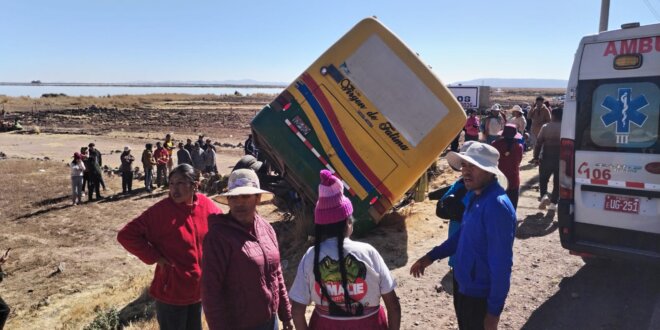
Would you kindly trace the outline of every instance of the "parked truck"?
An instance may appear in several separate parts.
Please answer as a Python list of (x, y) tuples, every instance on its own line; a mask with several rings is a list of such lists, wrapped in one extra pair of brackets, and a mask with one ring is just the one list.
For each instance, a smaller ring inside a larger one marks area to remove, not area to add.
[(368, 18), (360, 22), (325, 52), (273, 101), (262, 109), (251, 123), (254, 141), (260, 153), (308, 205), (313, 205), (317, 198), (320, 169), (327, 169), (339, 176), (354, 207), (356, 233), (364, 233), (374, 226), (404, 195), (426, 171), (463, 127), (466, 118), (465, 113), (455, 98), (418, 56), (376, 19)]

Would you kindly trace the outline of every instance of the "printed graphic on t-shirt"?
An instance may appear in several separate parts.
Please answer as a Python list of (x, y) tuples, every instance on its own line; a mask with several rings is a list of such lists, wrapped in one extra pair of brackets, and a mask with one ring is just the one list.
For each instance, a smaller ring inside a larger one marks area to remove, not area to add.
[[(366, 280), (367, 269), (365, 264), (357, 259), (354, 255), (349, 254), (343, 258), (346, 271), (347, 287), (350, 299), (359, 304), (360, 300), (366, 296), (369, 289)], [(340, 265), (338, 261), (326, 256), (320, 261), (319, 268), (322, 282), (326, 288), (329, 296), (337, 305), (344, 305), (344, 290), (342, 284), (342, 279), (340, 271)], [(321, 291), (318, 281), (315, 285), (315, 291), (322, 300), (326, 300)]]

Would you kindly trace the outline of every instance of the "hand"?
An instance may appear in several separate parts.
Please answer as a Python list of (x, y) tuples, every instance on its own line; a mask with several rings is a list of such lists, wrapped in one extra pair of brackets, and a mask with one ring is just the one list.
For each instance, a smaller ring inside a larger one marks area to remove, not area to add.
[(484, 329), (487, 330), (497, 330), (499, 321), (500, 317), (499, 316), (495, 316), (489, 313), (487, 313), (485, 318), (484, 321)]
[(424, 272), (425, 268), (432, 264), (434, 262), (426, 255), (419, 259), (411, 266), (410, 273), (413, 277), (417, 278), (424, 275)]
[(283, 321), (282, 323), (283, 327), (283, 330), (293, 330), (294, 328), (291, 320), (287, 321)]

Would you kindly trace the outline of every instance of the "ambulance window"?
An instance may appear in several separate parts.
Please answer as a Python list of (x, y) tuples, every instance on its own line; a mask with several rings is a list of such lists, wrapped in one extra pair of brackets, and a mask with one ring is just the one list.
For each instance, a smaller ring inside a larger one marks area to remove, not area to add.
[(615, 151), (646, 153), (658, 153), (658, 136), (660, 120), (660, 89), (656, 81), (638, 81), (629, 80), (603, 83), (593, 82), (583, 84), (584, 89), (579, 101), (580, 112), (577, 118), (577, 132), (583, 132), (580, 144), (582, 150)]

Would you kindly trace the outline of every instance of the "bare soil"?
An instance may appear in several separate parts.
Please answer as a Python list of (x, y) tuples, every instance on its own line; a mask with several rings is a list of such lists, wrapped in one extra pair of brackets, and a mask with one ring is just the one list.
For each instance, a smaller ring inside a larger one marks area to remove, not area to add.
[[(144, 294), (153, 270), (123, 250), (115, 240), (117, 230), (167, 193), (161, 190), (153, 194), (142, 192), (128, 196), (119, 195), (120, 178), (106, 177), (106, 200), (70, 206), (67, 162), (74, 151), (93, 140), (104, 155), (104, 161), (117, 166), (119, 156), (113, 152), (130, 143), (138, 151), (144, 143), (161, 140), (165, 133), (173, 130), (176, 139), (194, 138), (201, 131), (221, 144), (218, 156), (221, 172), (227, 173), (242, 154), (242, 149), (235, 146), (249, 134), (249, 120), (271, 99), (264, 97), (258, 100), (251, 98), (228, 105), (204, 100), (180, 100), (160, 101), (151, 99), (137, 107), (115, 109), (111, 102), (98, 110), (71, 108), (36, 111), (9, 112), (21, 116), (24, 124), (43, 127), (41, 134), (0, 133), (0, 148), (9, 158), (0, 161), (0, 248), (12, 247), (12, 254), (4, 269), (10, 275), (0, 286), (0, 294), (13, 308), (6, 329), (79, 329), (112, 308), (125, 312), (132, 309)], [(500, 325), (503, 329), (646, 329), (651, 327), (660, 295), (660, 269), (639, 263), (615, 262), (599, 266), (587, 265), (560, 246), (555, 212), (538, 210), (538, 169), (526, 163), (532, 155), (527, 153), (522, 164), (521, 197), (518, 210), (518, 226), (514, 248), (514, 265), (510, 291)], [(413, 279), (408, 272), (412, 263), (446, 238), (448, 223), (436, 217), (434, 202), (428, 200), (408, 206), (389, 215), (369, 235), (357, 239), (373, 244), (383, 256), (398, 282), (397, 292), (402, 304), (404, 329), (456, 329), (457, 325), (453, 310), (449, 272), (446, 261), (434, 263), (422, 279)], [(301, 238), (299, 226), (286, 214), (269, 203), (259, 207), (259, 212), (272, 222), (279, 235), (287, 282), (291, 285), (299, 259), (311, 242)], [(438, 159), (444, 173), (431, 183), (430, 190), (452, 182), (458, 174), (448, 169), (444, 160)], [(154, 322), (148, 320), (133, 324), (133, 329), (154, 328)], [(143, 186), (136, 180), (134, 188)]]

